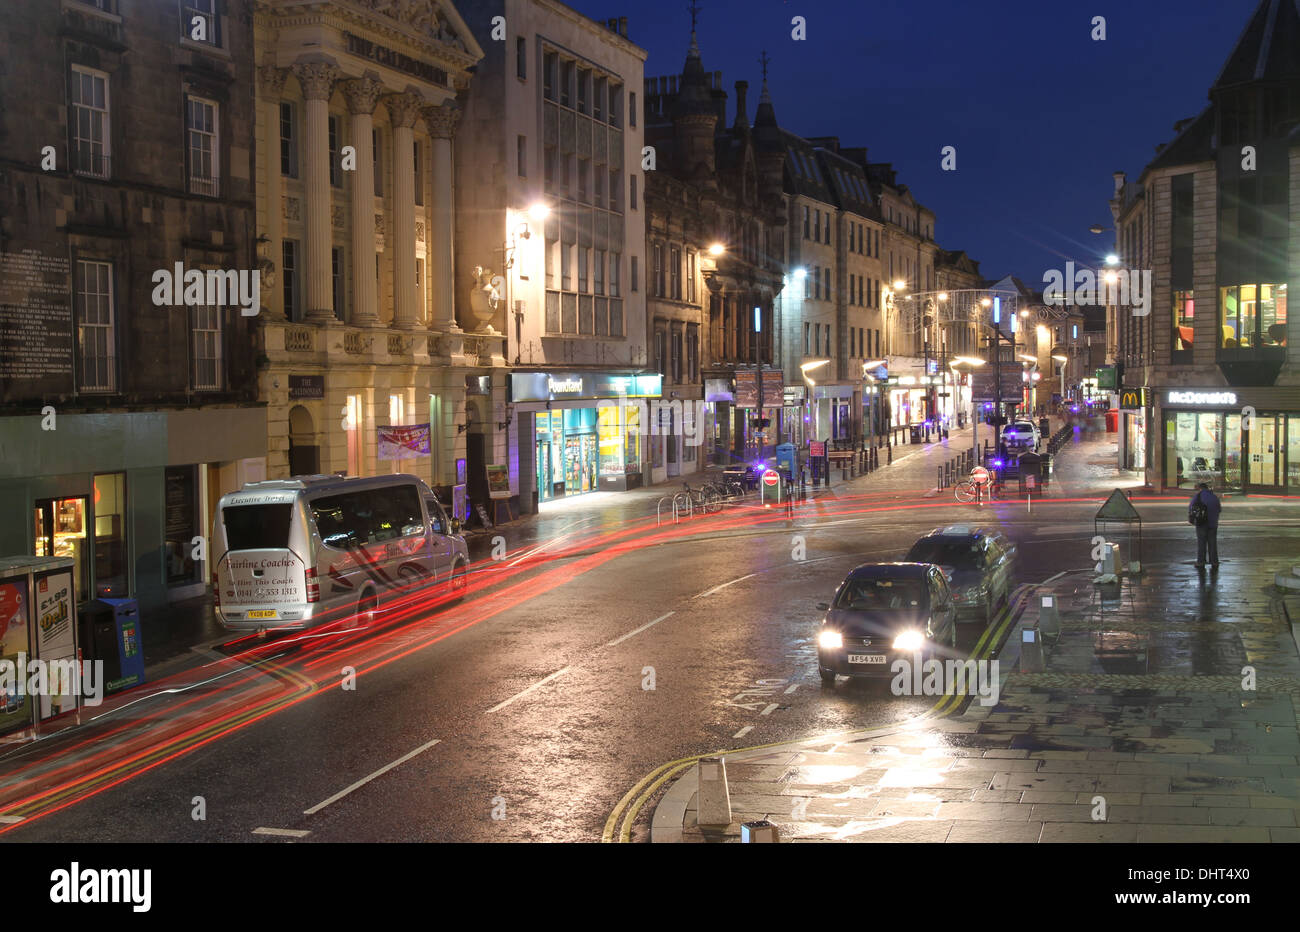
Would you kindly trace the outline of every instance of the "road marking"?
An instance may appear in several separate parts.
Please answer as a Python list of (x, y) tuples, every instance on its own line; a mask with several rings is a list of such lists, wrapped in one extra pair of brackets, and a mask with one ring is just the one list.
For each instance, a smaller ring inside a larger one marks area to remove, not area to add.
[(605, 647), (613, 647), (639, 633), (662, 621), (675, 614), (675, 611), (671, 611), (606, 644)]
[(488, 710), (488, 714), (494, 713), (543, 686), (548, 682), (562, 675), (570, 670), (568, 666), (548, 676), (519, 693), (494, 707)]
[(752, 730), (754, 726), (748, 725), (741, 728), (734, 736), (733, 734), (733, 739), (738, 739), (744, 737), (748, 732)]
[(260, 827), (253, 830), (252, 834), (282, 837), (301, 838), (309, 835), (311, 831), (273, 828), (264, 827)]
[(691, 598), (696, 599), (704, 598), (739, 582), (751, 578), (758, 573), (751, 573), (715, 587), (702, 593), (698, 594)]
[(365, 777), (313, 807), (304, 811), (304, 815), (312, 815), (375, 779), (437, 744), (440, 743), (440, 739), (435, 739), (421, 746)]
[(770, 703), (762, 712), (758, 713), (763, 716), (769, 715), (772, 711), (778, 708), (778, 704), (774, 703)]
[(26, 818), (22, 816), (0, 815), (0, 824), (17, 824)]
[(800, 684), (795, 683), (789, 686), (785, 691), (786, 695), (794, 693)]

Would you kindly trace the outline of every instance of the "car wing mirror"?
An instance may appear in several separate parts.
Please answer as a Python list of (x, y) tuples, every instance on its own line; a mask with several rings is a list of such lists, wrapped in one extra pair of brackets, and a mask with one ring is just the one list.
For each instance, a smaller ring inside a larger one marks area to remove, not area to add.
[(451, 530), (453, 534), (459, 534), (463, 526), (462, 521), (458, 518), (452, 518), (450, 521)]

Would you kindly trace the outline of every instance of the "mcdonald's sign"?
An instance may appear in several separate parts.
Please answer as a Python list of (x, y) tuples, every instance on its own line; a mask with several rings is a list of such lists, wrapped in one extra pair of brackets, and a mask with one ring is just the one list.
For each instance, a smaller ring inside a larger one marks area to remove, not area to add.
[(1119, 393), (1119, 408), (1122, 410), (1140, 410), (1146, 406), (1146, 391), (1145, 387), (1123, 388)]

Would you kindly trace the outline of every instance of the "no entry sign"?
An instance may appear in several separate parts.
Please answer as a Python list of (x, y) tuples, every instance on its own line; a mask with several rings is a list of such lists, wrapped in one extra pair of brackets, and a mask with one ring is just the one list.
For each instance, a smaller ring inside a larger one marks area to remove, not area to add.
[(981, 485), (987, 483), (989, 476), (987, 469), (981, 466), (976, 466), (971, 473), (971, 480), (975, 483)]
[(773, 470), (767, 470), (763, 475), (762, 480), (765, 485), (770, 487), (778, 485), (779, 480), (779, 473)]

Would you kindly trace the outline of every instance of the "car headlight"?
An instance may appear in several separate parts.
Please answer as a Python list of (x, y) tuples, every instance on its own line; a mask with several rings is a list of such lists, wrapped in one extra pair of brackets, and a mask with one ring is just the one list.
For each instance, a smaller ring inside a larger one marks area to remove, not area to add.
[(819, 647), (827, 649), (837, 649), (843, 647), (843, 641), (842, 634), (838, 631), (828, 629), (821, 632), (818, 639)]
[(919, 631), (911, 630), (897, 635), (893, 643), (893, 648), (897, 650), (913, 651), (918, 650), (923, 646), (926, 640), (925, 635)]

